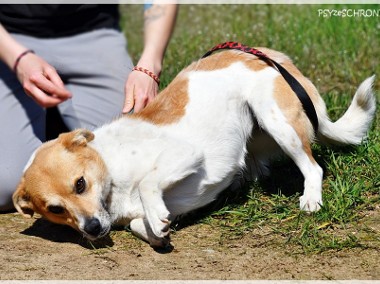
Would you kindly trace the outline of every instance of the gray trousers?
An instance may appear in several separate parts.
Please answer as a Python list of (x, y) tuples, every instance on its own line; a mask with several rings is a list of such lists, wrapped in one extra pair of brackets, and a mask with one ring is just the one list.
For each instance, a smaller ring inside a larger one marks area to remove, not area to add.
[[(58, 109), (66, 125), (70, 130), (83, 127), (91, 130), (120, 116), (124, 101), (124, 84), (133, 66), (132, 62), (126, 51), (126, 39), (121, 32), (109, 29), (102, 29), (74, 36), (55, 39), (41, 39), (20, 35), (13, 35), (18, 41), (28, 48), (32, 49), (50, 64), (55, 67), (69, 91), (73, 94), (73, 98), (59, 105)], [(21, 85), (11, 70), (0, 61), (0, 211), (5, 211), (13, 208), (11, 197), (22, 175), (23, 169), (33, 151), (45, 141), (46, 110), (35, 103), (30, 97), (25, 94)]]

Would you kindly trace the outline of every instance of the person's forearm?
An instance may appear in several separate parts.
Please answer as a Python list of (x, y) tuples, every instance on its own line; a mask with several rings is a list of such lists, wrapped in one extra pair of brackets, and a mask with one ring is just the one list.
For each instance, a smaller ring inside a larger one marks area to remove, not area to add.
[(24, 46), (20, 44), (6, 31), (4, 27), (0, 24), (0, 60), (4, 62), (7, 66), (12, 69), (15, 62), (17, 58), (20, 54), (26, 50)]
[(139, 65), (146, 65), (142, 67), (152, 68), (152, 70), (156, 75), (160, 74), (162, 65), (163, 57), (174, 27), (177, 11), (177, 5), (154, 5), (145, 11), (144, 16), (144, 49), (141, 57), (139, 61)]

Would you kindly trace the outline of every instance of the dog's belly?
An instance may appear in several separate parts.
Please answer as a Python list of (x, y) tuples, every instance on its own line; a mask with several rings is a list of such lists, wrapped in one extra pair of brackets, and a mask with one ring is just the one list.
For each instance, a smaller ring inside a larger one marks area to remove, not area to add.
[(240, 105), (240, 110), (227, 113), (219, 120), (209, 121), (205, 122), (206, 128), (201, 129), (197, 126), (197, 122), (183, 121), (167, 128), (168, 136), (174, 136), (177, 141), (183, 141), (190, 144), (203, 153), (204, 161), (203, 167), (196, 173), (175, 184), (169, 190), (165, 191), (164, 199), (167, 206), (172, 215), (175, 216), (200, 208), (208, 204), (217, 198), (218, 194), (229, 186), (238, 172), (242, 170), (245, 166), (247, 150), (247, 144), (253, 124), (250, 114), (246, 106)]
[(206, 174), (206, 170), (202, 167), (198, 172), (189, 176), (173, 185), (165, 191), (163, 198), (168, 209), (172, 217), (178, 216), (195, 210), (204, 206), (215, 200), (220, 192), (227, 188), (231, 183), (234, 176), (233, 171), (230, 172), (228, 176), (220, 177), (222, 176), (214, 177), (220, 180), (216, 183), (211, 183)]

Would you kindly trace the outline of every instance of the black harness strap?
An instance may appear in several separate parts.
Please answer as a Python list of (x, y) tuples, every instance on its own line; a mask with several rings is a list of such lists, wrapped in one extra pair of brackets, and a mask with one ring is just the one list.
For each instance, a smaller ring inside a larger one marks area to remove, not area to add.
[(287, 82), (296, 95), (297, 95), (303, 106), (303, 108), (306, 114), (313, 126), (315, 133), (319, 132), (318, 131), (318, 118), (313, 104), (310, 98), (305, 90), (301, 84), (281, 65), (267, 56), (267, 55), (260, 51), (256, 49), (242, 44), (237, 42), (225, 42), (214, 47), (201, 57), (204, 58), (210, 55), (215, 51), (222, 49), (234, 49), (242, 51), (256, 56), (271, 66), (275, 66), (276, 68)]

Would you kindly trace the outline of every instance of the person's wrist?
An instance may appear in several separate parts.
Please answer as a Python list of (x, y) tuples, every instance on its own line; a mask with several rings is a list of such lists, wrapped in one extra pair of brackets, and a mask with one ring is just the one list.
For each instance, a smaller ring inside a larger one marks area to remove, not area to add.
[(149, 52), (145, 50), (143, 53), (143, 54), (140, 59), (136, 65), (139, 66), (146, 68), (153, 72), (159, 76), (161, 72), (162, 68), (162, 60), (157, 56), (151, 52)]
[(143, 67), (136, 65), (138, 66), (136, 66), (131, 70), (133, 71), (137, 71), (145, 73), (147, 75), (153, 79), (158, 85), (160, 84), (160, 80), (159, 75), (158, 75), (150, 70)]
[(10, 42), (4, 42), (0, 43), (0, 60), (6, 64), (9, 67), (12, 71), (16, 60), (20, 54), (26, 50), (28, 49), (23, 46), (18, 44), (13, 41), (14, 42), (8, 43)]
[(33, 54), (35, 53), (34, 50), (30, 49), (26, 49), (17, 56), (13, 64), (12, 69), (14, 73), (17, 73), (17, 69), (19, 64), (22, 59), (22, 58), (31, 53)]
[(161, 73), (161, 64), (154, 64), (146, 62), (142, 62), (140, 61), (135, 65), (149, 70), (155, 74), (159, 77)]

